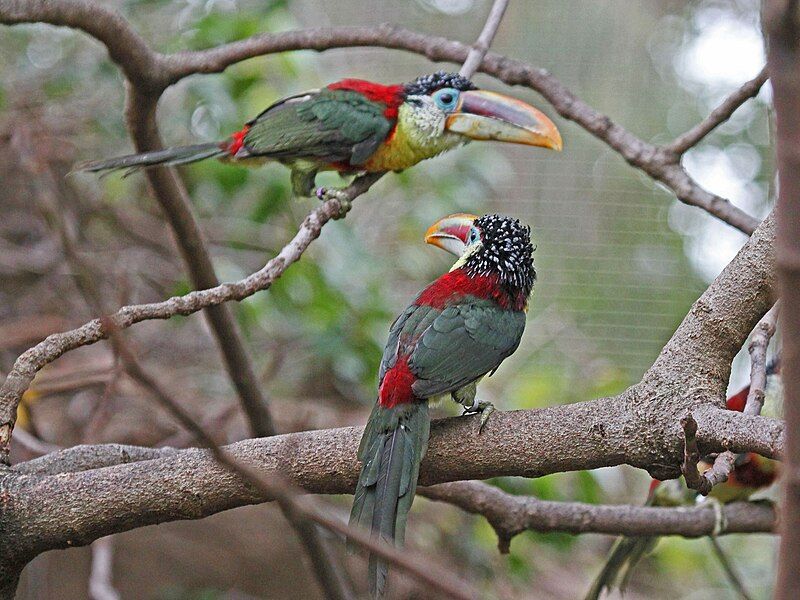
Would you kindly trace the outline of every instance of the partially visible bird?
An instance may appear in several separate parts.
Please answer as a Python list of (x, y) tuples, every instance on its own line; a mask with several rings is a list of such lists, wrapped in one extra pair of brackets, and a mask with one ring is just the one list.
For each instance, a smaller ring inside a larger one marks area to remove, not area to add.
[[(610, 591), (617, 587), (620, 592), (624, 592), (639, 561), (655, 549), (660, 537), (656, 536), (621, 537), (616, 540), (603, 567), (586, 595), (584, 600), (597, 600), (604, 589)], [(736, 501), (746, 501), (755, 493), (772, 485), (778, 474), (778, 462), (754, 453), (742, 453), (736, 457), (735, 466), (727, 481), (714, 486), (709, 494), (709, 498), (718, 505)], [(645, 506), (666, 507), (689, 506), (698, 501), (698, 492), (687, 488), (682, 478), (666, 481), (652, 480)], [(780, 375), (780, 359), (776, 357), (767, 367), (767, 382), (763, 415), (778, 417), (782, 415), (783, 396)], [(726, 405), (729, 410), (743, 412), (750, 387), (748, 385), (727, 399)], [(698, 467), (703, 470), (711, 467), (714, 458), (710, 457), (703, 460)]]
[[(493, 373), (518, 347), (525, 325), (527, 308), (535, 277), (529, 228), (516, 219), (495, 215), (481, 216), (459, 214), (442, 219), (428, 230), (426, 241), (461, 256), (450, 271), (422, 290), (392, 324), (380, 367), (378, 397), (363, 434), (358, 452), (362, 467), (353, 502), (350, 524), (368, 529), (380, 540), (401, 545), (404, 539), (407, 518), (415, 493), (420, 463), (426, 451), (429, 433), (428, 401), (450, 396), (470, 412), (482, 412), (479, 433), (492, 409), (489, 403), (476, 401), (476, 385), (485, 375)], [(386, 586), (387, 564), (372, 554), (369, 559), (370, 590), (374, 598), (382, 597)]]
[(211, 158), (247, 163), (275, 160), (289, 167), (294, 194), (302, 196), (313, 195), (317, 172), (331, 170), (346, 174), (403, 170), (471, 140), (495, 140), (561, 150), (561, 136), (552, 121), (539, 110), (517, 99), (494, 92), (480, 90), (469, 80), (459, 75), (440, 71), (403, 84), (385, 85), (358, 79), (345, 79), (322, 88), (292, 95), (274, 103), (224, 141), (183, 146), (79, 164), (75, 170), (94, 172), (122, 170), (128, 171), (161, 165), (180, 165)]

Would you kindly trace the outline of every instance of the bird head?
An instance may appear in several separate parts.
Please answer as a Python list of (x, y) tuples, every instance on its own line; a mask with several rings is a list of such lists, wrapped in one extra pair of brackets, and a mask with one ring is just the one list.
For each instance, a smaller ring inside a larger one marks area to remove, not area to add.
[(514, 218), (495, 214), (480, 216), (464, 213), (459, 213), (442, 218), (431, 226), (426, 233), (425, 241), (460, 257), (451, 270), (462, 268), (474, 276), (485, 276), (496, 275), (500, 283), (529, 295), (536, 277), (533, 261), (533, 247), (530, 237), (530, 228)]
[(463, 141), (473, 140), (494, 140), (548, 148), (560, 151), (562, 147), (562, 139), (554, 123), (541, 111), (517, 99), (498, 93), (479, 89), (468, 79), (456, 74), (439, 71), (419, 78), (403, 86), (400, 118), (408, 120), (417, 130), (431, 138), (441, 137), (447, 133), (454, 134)]

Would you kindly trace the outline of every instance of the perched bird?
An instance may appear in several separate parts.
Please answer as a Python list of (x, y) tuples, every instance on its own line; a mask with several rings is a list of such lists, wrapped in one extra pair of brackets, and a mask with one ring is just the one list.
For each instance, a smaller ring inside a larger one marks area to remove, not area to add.
[(469, 80), (459, 75), (440, 71), (404, 84), (385, 85), (357, 79), (344, 79), (320, 89), (300, 93), (275, 102), (225, 141), (178, 147), (80, 164), (75, 169), (92, 172), (122, 170), (128, 171), (160, 165), (180, 165), (213, 157), (238, 162), (259, 162), (275, 160), (289, 167), (294, 193), (303, 196), (313, 195), (316, 172), (330, 170), (346, 174), (361, 172), (399, 171), (471, 140), (495, 140), (561, 150), (562, 142), (559, 132), (550, 119), (537, 109), (519, 100), (498, 93), (480, 90)]
[[(425, 288), (392, 324), (380, 367), (378, 397), (357, 450), (362, 466), (349, 523), (369, 529), (376, 538), (399, 545), (403, 543), (407, 517), (414, 497), (420, 463), (426, 451), (429, 433), (428, 402), (449, 396), (466, 408), (465, 412), (482, 412), (480, 431), (492, 409), (489, 403), (475, 401), (476, 385), (485, 375), (493, 373), (517, 348), (525, 327), (527, 305), (535, 278), (529, 228), (516, 219), (495, 215), (481, 216), (458, 214), (442, 219), (427, 231), (426, 241), (461, 256), (450, 271)], [(370, 587), (373, 597), (382, 597), (385, 588), (388, 565), (372, 554), (369, 560)]]
[[(735, 466), (727, 481), (714, 486), (709, 494), (709, 498), (716, 505), (737, 501), (746, 501), (756, 492), (770, 486), (778, 476), (778, 462), (753, 453), (742, 453), (736, 457)], [(610, 591), (616, 587), (623, 593), (639, 561), (654, 550), (660, 538), (656, 536), (621, 537), (615, 542), (603, 567), (586, 595), (584, 600), (597, 600), (604, 589)], [(645, 506), (667, 507), (688, 506), (697, 502), (699, 493), (686, 487), (682, 479), (663, 481), (653, 479)], [(767, 366), (767, 382), (763, 415), (768, 416), (781, 416), (783, 397), (780, 376), (780, 360), (777, 358)], [(750, 387), (748, 385), (726, 400), (728, 410), (743, 412)], [(710, 468), (714, 459), (710, 457), (698, 464), (700, 469)]]

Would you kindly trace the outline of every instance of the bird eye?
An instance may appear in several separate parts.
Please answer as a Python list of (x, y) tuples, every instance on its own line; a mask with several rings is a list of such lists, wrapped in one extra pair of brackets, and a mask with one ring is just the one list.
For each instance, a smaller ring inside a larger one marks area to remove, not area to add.
[(451, 111), (456, 107), (459, 91), (451, 88), (445, 88), (437, 91), (434, 95), (434, 101), (439, 108), (445, 111)]
[(474, 244), (475, 243), (479, 240), (480, 236), (480, 235), (477, 229), (473, 227), (470, 231), (468, 238), (468, 245)]

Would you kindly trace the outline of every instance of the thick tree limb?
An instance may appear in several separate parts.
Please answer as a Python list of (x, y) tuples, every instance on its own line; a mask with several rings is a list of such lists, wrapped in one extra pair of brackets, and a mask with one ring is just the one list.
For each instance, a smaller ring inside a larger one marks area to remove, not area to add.
[[(89, 449), (75, 448), (13, 467), (0, 476), (0, 486), (14, 508), (0, 515), (5, 534), (3, 541), (15, 543), (16, 555), (87, 543), (99, 537), (137, 527), (176, 519), (199, 518), (224, 510), (269, 499), (222, 466), (208, 450), (138, 449), (98, 446)], [(592, 431), (591, 414), (607, 414), (611, 423), (624, 419), (605, 399), (539, 410), (506, 412), (494, 415), (481, 435), (477, 436), (477, 420), (469, 417), (434, 421), (429, 453), (421, 466), (421, 484), (428, 485), (451, 481), (507, 475), (536, 476), (559, 471), (628, 462), (643, 467), (641, 442), (620, 436), (603, 437)], [(343, 428), (290, 434), (235, 443), (222, 449), (238, 464), (242, 464), (268, 478), (278, 476), (311, 493), (352, 493), (359, 469), (355, 453), (361, 428)], [(702, 430), (714, 430), (724, 410), (711, 409), (697, 415)], [(463, 442), (470, 439), (476, 460), (464, 461)], [(753, 416), (765, 430), (782, 426), (777, 421)], [(673, 453), (682, 451), (681, 437), (675, 435), (670, 448)], [(79, 471), (87, 464), (116, 466)], [(706, 520), (702, 521), (696, 533), (705, 533)], [(129, 462), (135, 455), (145, 460)], [(573, 424), (565, 430), (563, 424)]]

